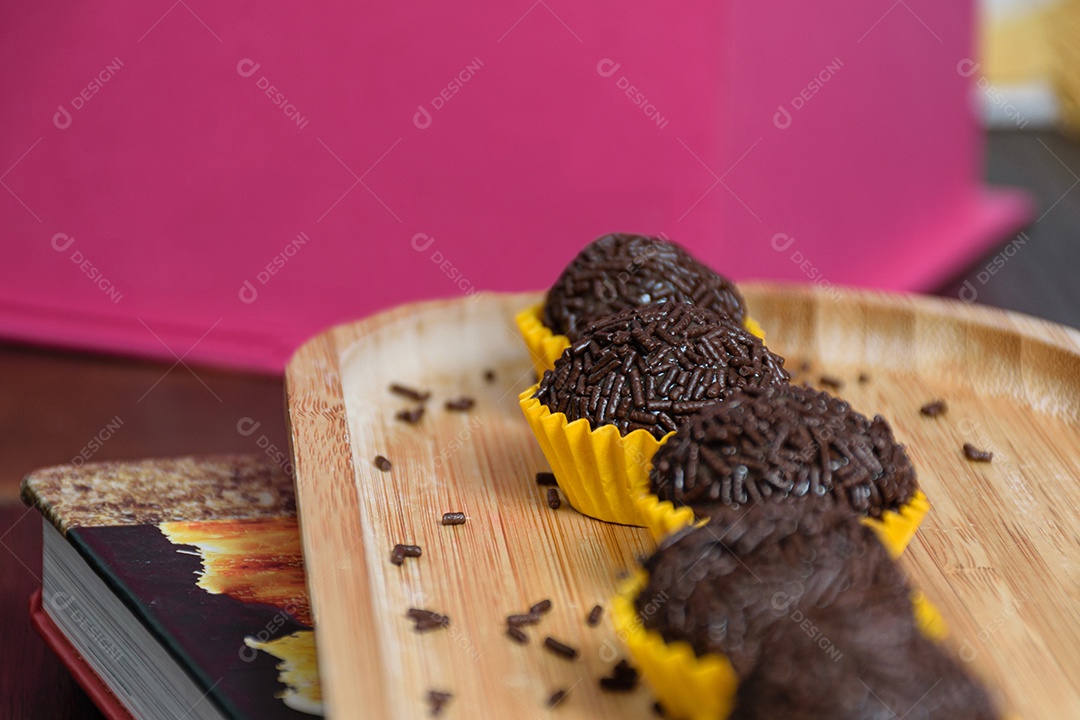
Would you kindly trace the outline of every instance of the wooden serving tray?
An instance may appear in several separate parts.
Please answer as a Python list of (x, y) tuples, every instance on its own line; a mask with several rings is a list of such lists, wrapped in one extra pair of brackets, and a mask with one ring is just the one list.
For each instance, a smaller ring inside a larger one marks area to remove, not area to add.
[[(545, 717), (547, 697), (560, 688), (570, 693), (554, 713), (563, 718), (651, 718), (651, 693), (645, 686), (629, 694), (603, 693), (597, 682), (623, 654), (606, 615), (599, 628), (587, 628), (583, 618), (595, 603), (607, 605), (620, 572), (653, 547), (644, 530), (592, 521), (567, 507), (551, 511), (533, 476), (548, 467), (516, 404), (518, 393), (534, 381), (528, 357), (513, 325), (513, 314), (539, 298), (537, 294), (479, 296), (408, 306), (328, 331), (302, 346), (287, 368), (287, 389), (300, 517), (326, 706), (335, 717), (427, 717), (429, 689), (453, 692), (443, 716), (476, 718)], [(769, 346), (786, 357), (793, 372), (809, 361), (811, 379), (827, 373), (845, 382), (839, 393), (865, 414), (883, 413), (909, 451), (933, 508), (903, 561), (914, 581), (938, 606), (951, 627), (950, 647), (993, 691), (1013, 718), (1080, 718), (1080, 332), (1015, 314), (931, 298), (748, 284), (744, 290), (751, 314), (765, 327)], [(522, 646), (505, 637), (504, 617), (547, 597), (555, 606)], [(393, 418), (410, 404), (387, 390), (393, 381), (433, 391), (425, 416), (415, 427)], [(419, 634), (404, 614), (412, 606), (436, 610), (452, 618), (449, 627)], [(424, 556), (395, 567), (388, 559), (394, 543), (419, 543)], [(554, 655), (541, 645), (548, 634), (581, 650), (573, 662)], [(965, 441), (994, 452), (992, 464), (971, 463), (960, 452)], [(948, 401), (948, 414), (933, 419), (920, 415), (919, 406), (938, 397)], [(442, 403), (465, 394), (477, 400), (471, 412), (448, 412)], [(446, 528), (438, 522), (445, 511), (465, 511), (468, 524)], [(393, 470), (383, 474), (371, 462), (377, 454), (392, 460)]]

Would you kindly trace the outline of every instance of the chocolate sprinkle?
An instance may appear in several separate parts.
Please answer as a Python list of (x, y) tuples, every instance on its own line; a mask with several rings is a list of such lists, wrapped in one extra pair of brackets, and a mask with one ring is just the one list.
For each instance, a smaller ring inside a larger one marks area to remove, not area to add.
[(423, 417), (425, 410), (424, 406), (418, 406), (417, 408), (402, 410), (395, 414), (396, 419), (409, 424), (417, 424)]
[(603, 611), (603, 607), (600, 605), (595, 605), (591, 610), (586, 618), (586, 622), (589, 627), (595, 627), (599, 624)]
[(519, 627), (513, 626), (508, 626), (506, 632), (507, 635), (516, 641), (521, 644), (528, 644), (528, 635), (522, 631)]
[(925, 404), (920, 409), (920, 413), (925, 416), (930, 417), (936, 417), (944, 414), (947, 410), (947, 406), (945, 400), (938, 399)]
[(560, 656), (569, 660), (577, 659), (578, 654), (578, 650), (549, 636), (545, 638), (544, 645), (552, 652)]
[(548, 707), (553, 708), (561, 704), (568, 694), (568, 691), (564, 689), (560, 689), (551, 695), (548, 700)]
[(558, 491), (554, 488), (550, 488), (547, 492), (547, 504), (551, 509), (556, 510), (561, 507), (561, 502)]
[(483, 376), (485, 381), (489, 383), (495, 382), (496, 377), (496, 372), (492, 369), (485, 369)]
[(391, 462), (383, 456), (377, 454), (373, 461), (374, 466), (382, 472), (389, 472), (392, 468)]
[(965, 443), (963, 446), (963, 453), (968, 460), (975, 462), (991, 462), (993, 458), (993, 452), (982, 450), (969, 443)]
[(407, 613), (407, 617), (415, 622), (414, 630), (418, 632), (425, 632), (432, 629), (443, 628), (449, 625), (450, 621), (449, 617), (433, 611), (414, 608), (410, 608)]
[(466, 523), (466, 515), (462, 512), (448, 512), (443, 514), (441, 520), (441, 524), (445, 526), (462, 525)]
[(428, 701), (431, 708), (431, 715), (436, 717), (440, 715), (444, 706), (452, 697), (452, 693), (444, 691), (431, 690), (428, 694)]
[(506, 617), (506, 622), (509, 627), (518, 627), (536, 624), (540, 621), (541, 617), (539, 613), (530, 611), (528, 614), (514, 614)]
[(541, 614), (548, 612), (552, 607), (552, 601), (549, 599), (544, 599), (531, 606), (529, 610), (530, 613)]
[(669, 302), (692, 303), (706, 308), (741, 325), (746, 312), (743, 299), (733, 283), (699, 262), (677, 244), (640, 235), (613, 234), (598, 238), (583, 249), (565, 269), (547, 294), (543, 310), (543, 323), (556, 334), (567, 335), (574, 343), (586, 325), (608, 315), (630, 308), (648, 304)]
[(860, 720), (900, 716), (926, 699), (927, 719), (997, 720), (989, 696), (940, 648), (922, 635), (913, 617), (910, 584), (875, 535), (842, 507), (827, 500), (816, 504), (790, 500), (725, 510), (704, 526), (689, 529), (669, 538), (647, 562), (648, 582), (634, 602), (644, 628), (658, 632), (668, 643), (687, 641), (698, 656), (717, 653), (728, 658), (739, 681), (733, 720), (763, 720), (780, 717), (795, 720)]
[(451, 411), (467, 411), (474, 407), (475, 403), (475, 399), (468, 397), (462, 397), (455, 399), (446, 401), (445, 406), (446, 410)]
[(414, 545), (410, 545), (396, 544), (392, 550), (391, 557), (391, 562), (396, 565), (402, 565), (406, 557), (417, 558), (421, 557), (422, 553), (422, 549), (418, 546)]
[(540, 486), (551, 486), (558, 485), (554, 474), (550, 472), (538, 472), (536, 475), (536, 484)]
[(833, 376), (823, 375), (819, 379), (819, 383), (823, 386), (838, 391), (843, 387), (843, 382), (839, 379)]
[(599, 682), (601, 689), (610, 692), (629, 692), (637, 688), (639, 680), (639, 674), (637, 670), (629, 665), (627, 661), (624, 659), (614, 666), (611, 676), (600, 678)]
[(624, 435), (641, 428), (659, 439), (735, 387), (785, 384), (789, 378), (783, 367), (783, 359), (765, 348), (761, 341), (742, 328), (705, 309), (684, 303), (666, 303), (632, 308), (604, 318), (587, 327), (581, 338), (562, 354), (552, 371), (546, 371), (535, 395), (552, 413), (564, 413), (571, 422), (585, 417), (594, 428), (611, 423)]
[(395, 383), (389, 386), (389, 390), (393, 393), (411, 400), (419, 402), (424, 402), (430, 398), (431, 393), (427, 391), (420, 391), (410, 387)]
[(737, 507), (766, 499), (830, 496), (857, 512), (877, 518), (886, 510), (896, 510), (912, 498), (917, 489), (915, 472), (902, 445), (896, 443), (888, 423), (880, 415), (869, 421), (846, 402), (821, 391), (791, 385), (736, 390), (695, 417), (657, 450), (650, 478), (652, 489), (661, 498), (678, 506), (689, 505), (705, 516), (716, 505)]
[(870, 382), (870, 377), (866, 372), (858, 374), (858, 383), (863, 384)]

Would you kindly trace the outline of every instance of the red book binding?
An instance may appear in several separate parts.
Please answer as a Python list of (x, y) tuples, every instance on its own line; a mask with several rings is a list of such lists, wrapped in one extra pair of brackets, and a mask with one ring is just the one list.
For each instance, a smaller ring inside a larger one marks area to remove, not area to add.
[(37, 632), (58, 657), (84, 691), (104, 715), (111, 720), (133, 720), (133, 717), (91, 668), (44, 611), (41, 600), (42, 594), (40, 589), (31, 595), (29, 604), (31, 623)]

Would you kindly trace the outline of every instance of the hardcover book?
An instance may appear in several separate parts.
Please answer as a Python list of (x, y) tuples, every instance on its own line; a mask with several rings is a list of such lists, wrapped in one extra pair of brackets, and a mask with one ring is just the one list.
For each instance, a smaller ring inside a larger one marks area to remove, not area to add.
[(23, 499), (43, 514), (43, 587), (36, 625), (84, 686), (91, 670), (112, 695), (88, 687), (89, 694), (110, 716), (213, 718), (299, 718), (322, 714), (313, 625), (307, 593), (291, 477), (267, 458), (228, 456), (53, 467), (27, 475), (22, 487)]

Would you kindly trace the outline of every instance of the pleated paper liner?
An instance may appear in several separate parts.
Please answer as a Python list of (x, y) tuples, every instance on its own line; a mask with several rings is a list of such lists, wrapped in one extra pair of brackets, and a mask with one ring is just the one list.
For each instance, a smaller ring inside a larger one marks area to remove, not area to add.
[(760, 339), (764, 344), (765, 338), (765, 331), (758, 322), (748, 315), (744, 315), (743, 327), (749, 332)]
[[(543, 304), (538, 304), (524, 309), (515, 316), (515, 320), (532, 359), (538, 378), (543, 376), (544, 371), (553, 369), (555, 362), (571, 343), (566, 335), (556, 335), (542, 322)], [(755, 320), (746, 315), (743, 325), (749, 332), (764, 341), (765, 337), (763, 329)]]
[(900, 557), (907, 548), (930, 509), (930, 504), (927, 497), (921, 490), (917, 489), (915, 495), (897, 511), (887, 510), (877, 519), (867, 517), (861, 521), (874, 531), (893, 559)]
[(727, 717), (733, 709), (739, 679), (726, 656), (712, 653), (698, 658), (689, 642), (666, 643), (658, 631), (645, 629), (634, 604), (636, 597), (648, 582), (648, 572), (639, 568), (621, 587), (611, 603), (612, 620), (616, 634), (626, 647), (635, 665), (653, 690), (667, 717), (695, 720), (720, 720)]
[[(670, 535), (692, 524), (706, 520), (697, 518), (690, 506), (676, 507), (671, 501), (663, 500), (652, 491), (647, 471), (643, 481), (640, 476), (635, 476), (635, 483), (632, 487), (632, 495), (643, 523), (650, 531), (657, 542)], [(916, 490), (915, 495), (897, 511), (887, 510), (878, 519), (867, 517), (862, 519), (863, 523), (874, 531), (893, 559), (899, 557), (909, 544), (930, 509), (929, 500), (921, 490)]]
[[(657, 631), (645, 629), (634, 604), (637, 594), (647, 585), (648, 573), (639, 568), (621, 587), (611, 604), (613, 624), (617, 635), (626, 647), (634, 663), (650, 686), (663, 708), (667, 717), (691, 720), (725, 720), (734, 709), (739, 678), (727, 658), (719, 654), (696, 655), (691, 645), (683, 641), (667, 643)], [(930, 641), (939, 642), (947, 635), (946, 623), (936, 608), (919, 590), (912, 594), (912, 609), (917, 627)]]
[(652, 458), (659, 447), (672, 433), (659, 440), (645, 430), (636, 430), (623, 436), (613, 424), (593, 429), (587, 418), (569, 422), (564, 413), (553, 413), (534, 396), (539, 386), (535, 385), (519, 395), (520, 406), (562, 490), (573, 508), (585, 515), (604, 521), (640, 526), (644, 523), (630, 492), (631, 485), (646, 481)]
[(555, 362), (570, 345), (568, 337), (564, 335), (556, 335), (542, 323), (542, 304), (537, 304), (520, 311), (515, 317), (516, 323), (531, 357), (538, 378), (542, 378), (544, 372), (553, 368)]

